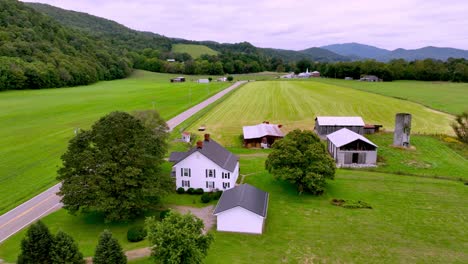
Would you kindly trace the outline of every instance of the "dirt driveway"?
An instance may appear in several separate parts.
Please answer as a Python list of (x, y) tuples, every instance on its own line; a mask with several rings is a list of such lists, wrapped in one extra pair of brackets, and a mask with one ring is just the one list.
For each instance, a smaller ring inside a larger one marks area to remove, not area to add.
[(215, 224), (216, 219), (214, 215), (213, 214), (214, 209), (214, 205), (211, 205), (206, 207), (200, 208), (185, 206), (171, 206), (171, 209), (172, 208), (183, 214), (185, 214), (189, 212), (201, 219), (204, 223), (205, 228), (204, 229), (204, 233), (205, 233), (212, 228)]

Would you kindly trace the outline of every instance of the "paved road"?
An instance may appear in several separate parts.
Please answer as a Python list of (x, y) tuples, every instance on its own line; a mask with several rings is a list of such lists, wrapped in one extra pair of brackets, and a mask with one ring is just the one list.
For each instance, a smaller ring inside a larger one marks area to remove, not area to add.
[[(0, 216), (0, 244), (2, 242), (34, 221), (51, 213), (63, 207), (60, 201), (60, 197), (55, 194), (59, 191), (61, 184), (59, 183), (38, 195), (8, 212)], [(240, 81), (233, 84), (233, 85), (189, 109), (169, 120), (167, 123), (171, 131), (178, 125), (196, 113), (225, 95), (234, 89), (245, 83), (245, 81)]]

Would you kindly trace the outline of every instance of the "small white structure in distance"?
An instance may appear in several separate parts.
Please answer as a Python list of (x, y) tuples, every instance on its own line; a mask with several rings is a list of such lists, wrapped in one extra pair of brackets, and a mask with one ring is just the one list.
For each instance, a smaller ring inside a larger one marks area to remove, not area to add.
[(300, 73), (296, 76), (299, 78), (310, 78), (312, 75), (309, 71), (307, 67), (306, 72)]
[(175, 62), (177, 60), (173, 59), (167, 59), (167, 62)]
[(219, 82), (226, 82), (227, 81), (227, 77), (221, 77), (216, 80)]
[(258, 234), (262, 234), (264, 229), (265, 221), (267, 217), (269, 194), (249, 184), (243, 184), (231, 189), (224, 191), (213, 213), (217, 218), (217, 230), (220, 231), (245, 233)]
[(363, 136), (352, 131), (346, 128), (341, 129), (328, 135), (327, 136), (327, 149), (331, 156), (335, 159), (337, 166), (342, 167), (357, 166), (375, 166), (377, 161), (377, 148), (378, 146)]
[(182, 140), (185, 142), (189, 143), (190, 141), (191, 136), (190, 132), (183, 132), (182, 135)]
[(209, 79), (198, 79), (197, 82), (200, 83), (209, 83), (210, 82)]

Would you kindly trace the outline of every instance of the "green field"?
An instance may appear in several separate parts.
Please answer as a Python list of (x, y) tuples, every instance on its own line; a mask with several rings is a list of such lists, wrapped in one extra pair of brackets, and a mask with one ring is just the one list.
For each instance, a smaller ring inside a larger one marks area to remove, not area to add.
[(191, 55), (194, 59), (198, 58), (202, 55), (216, 55), (219, 53), (218, 52), (204, 45), (186, 44), (176, 44), (172, 45), (172, 52), (181, 53), (187, 53)]
[(189, 127), (189, 131), (195, 132), (200, 125), (204, 124), (207, 128), (206, 132), (211, 133), (214, 138), (224, 144), (232, 146), (240, 146), (239, 137), (242, 133), (242, 126), (257, 124), (265, 120), (278, 124), (284, 124), (284, 133), (296, 128), (307, 129), (313, 129), (315, 117), (319, 115), (361, 115), (366, 123), (382, 124), (386, 130), (393, 130), (395, 114), (399, 112), (407, 112), (413, 114), (412, 127), (412, 133), (437, 133), (454, 134), (449, 124), (453, 117), (447, 114), (435, 111), (412, 102), (391, 98), (384, 96), (336, 86), (312, 81), (267, 81), (263, 82), (253, 82), (243, 86), (221, 104), (217, 106)]
[[(441, 178), (468, 181), (468, 157), (448, 146), (442, 139), (435, 136), (412, 135), (410, 140), (412, 148), (408, 150), (392, 147), (393, 137), (392, 133), (380, 134), (368, 135), (368, 138), (378, 145), (378, 153), (379, 167), (370, 169), (372, 170), (391, 173), (432, 177), (437, 177)], [(461, 142), (457, 143), (460, 147), (464, 146)]]
[(0, 93), (0, 121), (2, 125), (0, 131), (0, 185), (0, 215), (55, 183), (56, 170), (60, 163), (60, 157), (66, 149), (68, 140), (74, 135), (75, 128), (86, 129), (100, 117), (112, 111), (121, 110), (126, 111), (155, 108), (164, 118), (168, 119), (228, 86), (228, 83), (221, 83), (199, 84), (191, 82), (171, 84), (168, 79), (173, 75), (136, 71), (132, 76), (126, 79), (98, 83), (88, 86), (69, 88), (4, 92)]
[(321, 79), (318, 81), (342, 87), (347, 87), (369, 92), (380, 94), (387, 96), (413, 101), (427, 106), (431, 108), (453, 114), (458, 114), (464, 111), (468, 111), (468, 83), (433, 82), (421, 81), (404, 81), (382, 82), (375, 83), (369, 82), (349, 81), (333, 79)]

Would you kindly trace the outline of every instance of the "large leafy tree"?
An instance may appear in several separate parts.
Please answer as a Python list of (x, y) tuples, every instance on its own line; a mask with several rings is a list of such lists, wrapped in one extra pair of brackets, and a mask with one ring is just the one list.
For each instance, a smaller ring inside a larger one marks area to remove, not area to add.
[(84, 264), (85, 261), (81, 252), (79, 251), (78, 246), (72, 237), (62, 231), (58, 231), (55, 237), (54, 242), (51, 249), (51, 257), (52, 263), (57, 263), (78, 264)]
[(47, 264), (51, 263), (51, 255), (50, 251), (54, 241), (53, 237), (49, 230), (47, 226), (40, 221), (38, 221), (30, 226), (25, 236), (21, 242), (21, 252), (18, 258), (17, 263), (22, 264)]
[(148, 209), (155, 208), (165, 194), (174, 189), (172, 180), (169, 175), (162, 173), (160, 169), (167, 147), (165, 132), (155, 133), (130, 114), (122, 112), (113, 112), (97, 121), (89, 131), (79, 132), (74, 138), (70, 140), (67, 152), (62, 157), (63, 167), (59, 169), (57, 179), (63, 181), (60, 193), (65, 209), (74, 214), (81, 210), (102, 212), (108, 221), (125, 220), (136, 216)]
[(335, 165), (334, 161), (329, 155), (317, 135), (311, 131), (294, 130), (286, 135), (284, 138), (275, 142), (272, 147), (272, 151), (269, 155), (266, 161), (266, 169), (277, 178), (285, 180), (297, 185), (299, 193), (306, 191), (315, 194), (322, 194), (326, 183), (326, 179), (333, 179), (335, 172)]
[(117, 239), (113, 238), (111, 232), (105, 229), (104, 231), (100, 236), (98, 244), (96, 248), (94, 257), (93, 258), (93, 263), (96, 264), (127, 264), (127, 258), (124, 253)]
[(465, 143), (468, 143), (468, 111), (466, 111), (461, 114), (457, 115), (454, 122), (452, 123), (452, 127), (457, 136), (459, 140)]
[(152, 249), (152, 254), (159, 263), (168, 264), (175, 264), (180, 263), (191, 264), (202, 263), (206, 255), (213, 238), (211, 234), (203, 234), (204, 223), (200, 219), (191, 214), (182, 215), (172, 210), (161, 222), (152, 217), (146, 220), (146, 225), (148, 232), (148, 236)]

